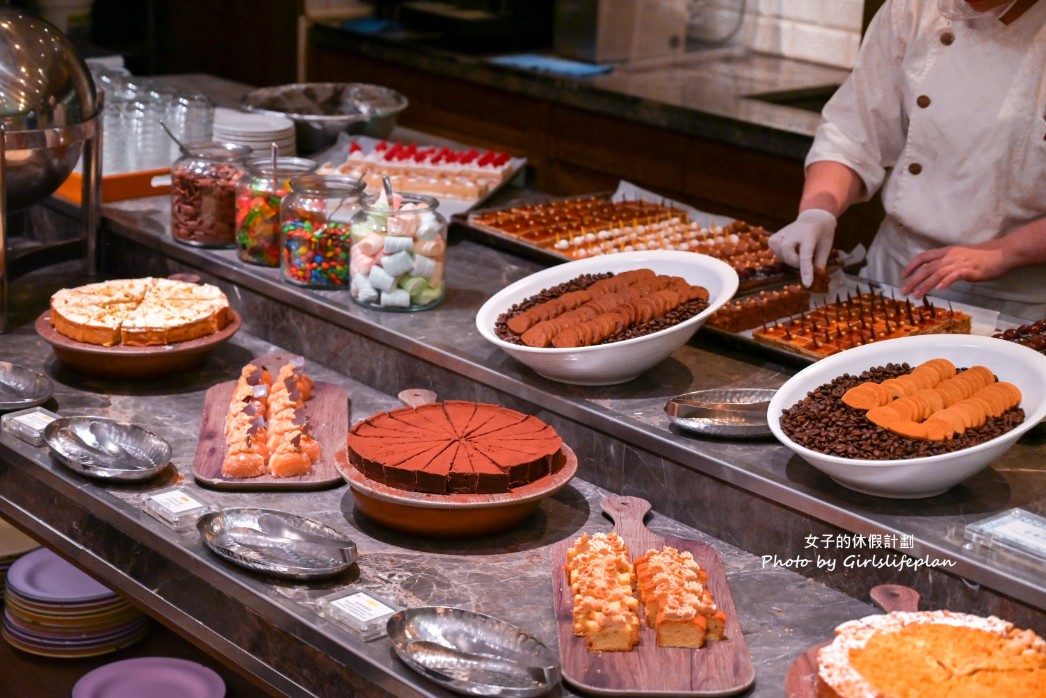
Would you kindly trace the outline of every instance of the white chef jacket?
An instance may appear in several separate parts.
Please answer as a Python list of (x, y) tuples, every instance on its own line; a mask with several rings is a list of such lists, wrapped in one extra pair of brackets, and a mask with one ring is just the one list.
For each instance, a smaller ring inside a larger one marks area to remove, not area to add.
[[(948, 21), (939, 14), (936, 0), (888, 0), (869, 25), (854, 71), (826, 106), (806, 163), (828, 160), (844, 163), (860, 175), (869, 197), (881, 186), (886, 215), (869, 250), (867, 276), (901, 287), (900, 272), (918, 252), (949, 245), (977, 243), (997, 238), (1030, 221), (1046, 216), (1046, 0), (1040, 0), (1009, 26), (997, 20)], [(957, 282), (950, 290), (933, 293), (1029, 319), (1046, 319), (1046, 265), (1017, 269), (996, 280), (978, 283)]]

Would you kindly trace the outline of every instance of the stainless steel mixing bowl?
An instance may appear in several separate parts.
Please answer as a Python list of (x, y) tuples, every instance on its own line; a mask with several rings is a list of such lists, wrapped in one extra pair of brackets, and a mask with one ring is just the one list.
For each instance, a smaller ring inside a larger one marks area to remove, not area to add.
[(408, 100), (400, 93), (382, 86), (362, 83), (296, 83), (257, 89), (245, 94), (240, 103), (245, 110), (287, 117), (294, 121), (297, 147), (300, 153), (313, 153), (333, 143), (341, 132), (387, 139), (395, 126), (398, 114), (408, 106)]
[(84, 140), (95, 134), (99, 102), (91, 74), (68, 38), (49, 23), (5, 6), (0, 8), (0, 127), (4, 130), (3, 145), (8, 211), (22, 208), (49, 196), (68, 177), (80, 156)]

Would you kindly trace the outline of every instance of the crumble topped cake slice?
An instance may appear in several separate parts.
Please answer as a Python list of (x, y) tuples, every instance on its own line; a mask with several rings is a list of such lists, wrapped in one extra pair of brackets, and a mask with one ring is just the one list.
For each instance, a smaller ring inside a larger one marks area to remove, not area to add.
[(636, 560), (635, 567), (638, 593), (648, 627), (655, 628), (658, 646), (700, 648), (708, 642), (724, 638), (726, 616), (717, 607), (707, 586), (707, 575), (689, 552), (681, 552), (674, 548), (666, 546), (661, 551), (651, 550)]
[(634, 574), (627, 547), (616, 533), (590, 535), (583, 533), (567, 551), (567, 561), (564, 568), (573, 596), (573, 623), (575, 635), (585, 637), (588, 648), (593, 651), (629, 651), (640, 642), (640, 622), (637, 610), (639, 602), (633, 594)]

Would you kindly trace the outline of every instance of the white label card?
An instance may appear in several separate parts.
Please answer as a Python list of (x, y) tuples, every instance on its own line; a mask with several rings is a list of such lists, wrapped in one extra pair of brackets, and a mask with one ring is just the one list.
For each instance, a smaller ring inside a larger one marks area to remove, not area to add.
[(200, 502), (190, 496), (181, 490), (173, 490), (153, 495), (151, 498), (155, 503), (173, 514), (183, 513), (202, 506)]
[(14, 420), (32, 430), (37, 431), (44, 429), (50, 422), (54, 421), (55, 418), (48, 415), (37, 412), (29, 414), (21, 415)]
[(333, 601), (331, 605), (349, 614), (363, 622), (367, 622), (395, 612), (393, 609), (363, 592), (359, 592)]

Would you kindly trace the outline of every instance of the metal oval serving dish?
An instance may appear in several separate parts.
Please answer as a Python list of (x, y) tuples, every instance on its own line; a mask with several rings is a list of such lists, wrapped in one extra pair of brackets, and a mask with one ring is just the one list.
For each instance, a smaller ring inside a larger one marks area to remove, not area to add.
[(44, 439), (57, 460), (74, 471), (86, 476), (107, 481), (134, 482), (150, 479), (166, 468), (170, 461), (172, 450), (167, 441), (150, 431), (136, 425), (119, 422), (104, 417), (77, 416), (57, 418), (45, 427)]
[(47, 376), (19, 365), (4, 361), (0, 361), (0, 411), (24, 409), (42, 404), (50, 398), (53, 392), (53, 384)]
[(397, 655), (410, 667), (450, 690), (464, 695), (531, 696), (545, 695), (561, 681), (561, 673), (556, 653), (538, 640), (514, 625), (490, 616), (457, 608), (441, 606), (428, 606), (407, 609), (392, 616), (387, 623), (387, 631)]
[(767, 419), (767, 409), (776, 390), (770, 389), (714, 389), (693, 392), (678, 396), (668, 401), (665, 410), (672, 423), (683, 429), (702, 434), (727, 438), (746, 438), (772, 435)]
[[(197, 522), (197, 528), (205, 545), (218, 556), (247, 569), (267, 575), (294, 580), (321, 579), (339, 574), (357, 561), (357, 546), (333, 528), (308, 518), (277, 510), (239, 507), (222, 509), (204, 514)], [(312, 541), (319, 538), (330, 542), (322, 545)], [(279, 522), (277, 526), (265, 523), (266, 519)]]

